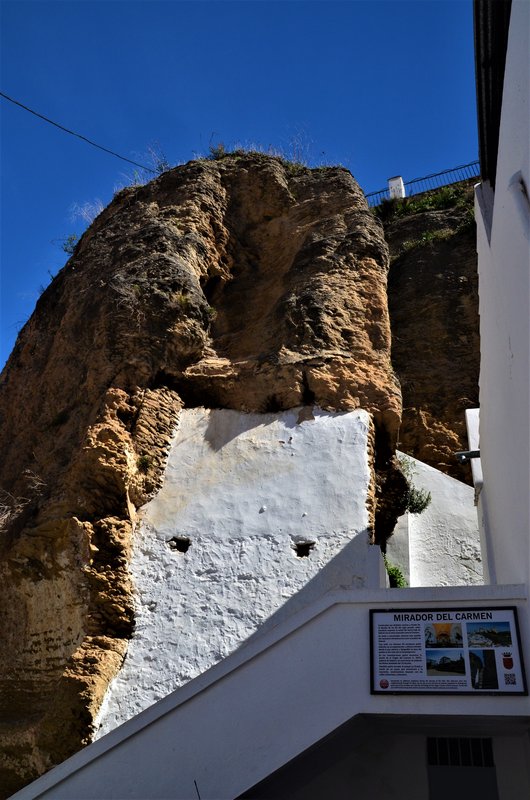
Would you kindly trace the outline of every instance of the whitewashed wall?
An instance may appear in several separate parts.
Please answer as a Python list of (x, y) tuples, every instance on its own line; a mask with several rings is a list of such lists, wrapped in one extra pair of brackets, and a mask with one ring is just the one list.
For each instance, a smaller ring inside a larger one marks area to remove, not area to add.
[(504, 86), (495, 192), (487, 185), (478, 185), (476, 193), (476, 210), (479, 260), (479, 295), (481, 354), (480, 389), (480, 443), (483, 486), (479, 502), (488, 554), (487, 573), (491, 583), (530, 582), (530, 505), (528, 500), (530, 481), (530, 191), (530, 84), (530, 3), (518, 1), (512, 3)]
[(394, 534), (387, 543), (387, 555), (390, 562), (400, 566), (410, 586), (443, 586), (476, 585), (483, 583), (480, 541), (477, 510), (474, 504), (474, 492), (473, 488), (407, 455), (399, 454), (400, 458), (406, 461), (412, 474), (412, 484), (431, 493), (431, 502), (425, 511), (420, 514), (407, 514), (399, 519)]
[[(369, 609), (440, 607), (518, 606), (522, 630), (528, 628), (528, 607), (520, 587), (474, 586), (401, 589), (350, 589), (328, 594), (231, 655), (204, 674), (81, 751), (18, 793), (15, 800), (58, 799), (101, 800), (191, 798), (199, 796), (204, 800), (231, 800), (355, 716), (375, 716), (397, 725), (398, 736), (389, 755), (381, 760), (376, 741), (356, 752), (357, 771), (359, 762), (375, 774), (374, 783), (381, 797), (418, 797), (408, 791), (408, 781), (425, 788), (425, 749), (420, 757), (412, 747), (408, 756), (399, 761), (399, 726), (411, 721), (422, 726), (417, 732), (426, 735), (514, 737), (499, 749), (495, 741), (497, 767), (503, 800), (514, 800), (528, 796), (529, 785), (526, 766), (530, 761), (527, 727), (530, 699), (522, 696), (454, 695), (370, 695)], [(365, 770), (359, 777), (359, 796), (367, 799), (368, 776)], [(357, 790), (355, 770), (351, 773), (353, 797)], [(394, 781), (396, 792), (389, 791), (387, 781)], [(399, 780), (404, 791), (398, 795)]]
[[(367, 500), (370, 478), (367, 450), (370, 420), (364, 411), (335, 414), (306, 408), (275, 414), (245, 414), (233, 411), (196, 409), (183, 411), (167, 464), (163, 485), (157, 497), (145, 507), (141, 526), (137, 532), (131, 567), (137, 598), (137, 624), (123, 668), (109, 690), (99, 716), (99, 736), (128, 719), (226, 657), (251, 636), (270, 628), (332, 589), (377, 586), (385, 580), (379, 548), (369, 546)], [(308, 557), (297, 557), (295, 547), (298, 542), (315, 542)], [(186, 553), (174, 549), (178, 538), (189, 538), (190, 544)]]

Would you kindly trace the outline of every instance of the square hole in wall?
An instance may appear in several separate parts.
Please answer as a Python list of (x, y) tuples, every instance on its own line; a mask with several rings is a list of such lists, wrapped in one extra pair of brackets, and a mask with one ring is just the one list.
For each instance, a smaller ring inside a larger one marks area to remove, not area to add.
[(175, 536), (166, 541), (170, 549), (182, 553), (186, 553), (191, 545), (191, 541), (189, 537), (183, 536)]

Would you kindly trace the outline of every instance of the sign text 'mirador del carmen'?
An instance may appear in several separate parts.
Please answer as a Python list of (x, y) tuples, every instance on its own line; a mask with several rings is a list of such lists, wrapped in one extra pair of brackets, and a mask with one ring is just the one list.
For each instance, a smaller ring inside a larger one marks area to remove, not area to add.
[(430, 693), (445, 694), (527, 694), (525, 675), (522, 661), (516, 609), (512, 607), (490, 608), (454, 608), (392, 609), (370, 612), (371, 644), (371, 690), (373, 694), (403, 693), (416, 694)]
[(394, 613), (394, 620), (397, 622), (401, 621), (405, 622), (412, 621), (425, 621), (462, 620), (484, 620), (493, 619), (493, 611), (467, 611), (447, 612), (420, 612)]

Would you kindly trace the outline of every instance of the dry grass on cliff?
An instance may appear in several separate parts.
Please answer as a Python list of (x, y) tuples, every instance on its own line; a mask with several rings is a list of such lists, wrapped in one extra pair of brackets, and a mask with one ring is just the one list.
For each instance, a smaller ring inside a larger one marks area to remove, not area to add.
[(37, 499), (43, 492), (45, 487), (45, 483), (37, 474), (30, 470), (25, 470), (23, 475), (25, 486), (24, 496), (20, 495), (15, 495), (5, 489), (0, 489), (0, 532), (8, 530), (15, 521), (29, 504)]

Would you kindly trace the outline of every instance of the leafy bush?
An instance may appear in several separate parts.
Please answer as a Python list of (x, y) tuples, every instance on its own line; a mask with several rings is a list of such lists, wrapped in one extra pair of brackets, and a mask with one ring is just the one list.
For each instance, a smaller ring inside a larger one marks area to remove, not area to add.
[(413, 479), (416, 474), (416, 470), (412, 459), (405, 456), (400, 456), (399, 461), (400, 467), (408, 483), (408, 487), (406, 491), (405, 500), (406, 510), (410, 513), (415, 514), (419, 514), (426, 510), (432, 500), (432, 496), (430, 492), (424, 489), (417, 488), (413, 483)]
[(388, 560), (385, 554), (383, 557), (391, 588), (404, 588), (408, 586), (407, 582), (405, 578), (401, 569), (397, 566), (388, 561)]
[(373, 209), (374, 213), (381, 221), (386, 222), (393, 218), (397, 218), (428, 211), (439, 210), (463, 205), (467, 203), (464, 186), (459, 185), (447, 186), (419, 195), (401, 199), (393, 198), (383, 199), (380, 205)]
[(421, 514), (430, 505), (432, 498), (431, 493), (424, 489), (419, 489), (413, 485), (410, 484), (407, 495), (407, 512), (414, 514)]

